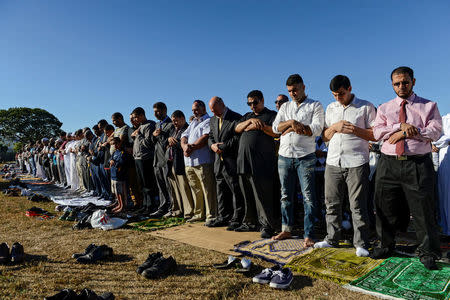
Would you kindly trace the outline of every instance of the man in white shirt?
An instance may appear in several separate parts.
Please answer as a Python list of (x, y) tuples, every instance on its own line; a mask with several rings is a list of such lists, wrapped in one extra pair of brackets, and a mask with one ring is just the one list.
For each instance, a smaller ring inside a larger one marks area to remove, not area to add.
[(281, 186), (281, 202), (282, 224), (282, 232), (272, 238), (276, 240), (288, 239), (292, 237), (291, 233), (294, 225), (294, 207), (295, 187), (296, 177), (298, 176), (303, 196), (304, 208), (304, 233), (305, 243), (308, 247), (313, 245), (313, 234), (315, 203), (315, 173), (316, 157), (315, 153), (316, 149), (315, 137), (320, 135), (322, 131), (324, 122), (324, 111), (322, 105), (318, 102), (307, 97), (305, 93), (305, 86), (300, 75), (294, 74), (287, 79), (286, 85), (292, 100), (282, 105), (273, 123), (272, 128), (274, 133), (281, 134), (278, 162), (278, 169)]
[(359, 99), (351, 93), (352, 89), (349, 78), (343, 75), (337, 75), (330, 81), (330, 90), (337, 101), (329, 104), (326, 111), (325, 126), (323, 134), (323, 140), (329, 143), (325, 174), (325, 194), (327, 235), (324, 241), (314, 244), (315, 248), (337, 247), (340, 239), (342, 218), (342, 209), (344, 198), (342, 189), (347, 189), (352, 217), (354, 233), (353, 241), (357, 256), (368, 256), (368, 219), (367, 209), (369, 186), (369, 140), (374, 140), (372, 129), (376, 115), (375, 107), (369, 102)]

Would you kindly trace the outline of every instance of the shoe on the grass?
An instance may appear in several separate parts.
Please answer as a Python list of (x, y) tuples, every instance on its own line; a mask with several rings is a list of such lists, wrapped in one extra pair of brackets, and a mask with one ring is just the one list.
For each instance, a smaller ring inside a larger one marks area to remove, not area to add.
[(11, 250), (11, 262), (14, 263), (19, 263), (23, 262), (25, 257), (24, 250), (23, 246), (20, 243), (16, 242), (12, 245)]
[(270, 283), (271, 280), (275, 271), (277, 271), (281, 270), (281, 266), (279, 265), (272, 266), (274, 267), (264, 269), (262, 272), (257, 275), (253, 277), (252, 281), (255, 283), (265, 284)]
[(147, 258), (136, 270), (137, 273), (140, 274), (146, 269), (150, 268), (155, 262), (158, 258), (162, 257), (162, 253), (161, 252), (157, 252), (155, 253), (149, 254)]
[(69, 289), (64, 289), (52, 296), (46, 297), (45, 296), (44, 300), (71, 300), (80, 299), (76, 293), (73, 290)]
[(273, 276), (270, 282), (270, 287), (280, 289), (285, 289), (289, 287), (293, 280), (293, 274), (290, 268), (282, 268), (281, 270), (275, 271), (273, 272)]
[(0, 244), (0, 264), (6, 264), (10, 262), (11, 261), (10, 250), (8, 245), (5, 242)]
[(97, 246), (92, 249), (88, 254), (76, 258), (77, 262), (82, 263), (94, 263), (100, 260), (104, 260), (111, 259), (113, 256), (113, 249), (109, 247), (106, 245), (100, 245), (102, 246)]
[(177, 265), (175, 260), (171, 255), (167, 258), (161, 257), (157, 259), (153, 265), (149, 268), (143, 271), (142, 275), (148, 279), (153, 279), (161, 277), (166, 276), (176, 271)]
[(72, 258), (76, 258), (75, 259), (82, 256), (86, 255), (92, 251), (95, 247), (98, 247), (95, 244), (91, 243), (91, 244), (86, 247), (88, 248), (86, 248), (84, 253), (74, 253), (72, 256)]
[(246, 274), (250, 273), (253, 267), (253, 264), (251, 260), (247, 258), (243, 258), (240, 262), (240, 265), (236, 270), (237, 273), (242, 273)]
[(237, 267), (239, 264), (239, 259), (229, 254), (228, 259), (221, 263), (215, 264), (213, 264), (213, 267), (217, 269), (228, 269), (233, 267)]

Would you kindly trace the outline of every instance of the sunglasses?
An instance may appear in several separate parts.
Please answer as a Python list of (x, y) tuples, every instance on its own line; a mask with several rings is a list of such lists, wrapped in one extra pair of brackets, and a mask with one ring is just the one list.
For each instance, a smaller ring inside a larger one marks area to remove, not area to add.
[(255, 105), (255, 106), (259, 104), (260, 101), (259, 101), (255, 99), (255, 100), (252, 101), (254, 102), (247, 102), (247, 105), (250, 106)]

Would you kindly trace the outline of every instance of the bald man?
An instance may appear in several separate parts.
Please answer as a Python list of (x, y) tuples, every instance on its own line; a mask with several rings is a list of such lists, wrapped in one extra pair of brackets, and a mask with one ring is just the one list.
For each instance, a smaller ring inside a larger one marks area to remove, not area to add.
[(234, 128), (242, 116), (228, 108), (220, 97), (215, 96), (210, 99), (209, 103), (209, 107), (214, 116), (210, 120), (210, 133), (208, 141), (208, 145), (215, 154), (214, 171), (216, 181), (218, 209), (218, 215), (216, 221), (209, 226), (213, 227), (228, 226), (227, 230), (234, 230), (240, 226), (245, 212), (244, 199), (239, 184), (239, 178), (237, 174), (237, 156), (240, 135), (235, 132)]

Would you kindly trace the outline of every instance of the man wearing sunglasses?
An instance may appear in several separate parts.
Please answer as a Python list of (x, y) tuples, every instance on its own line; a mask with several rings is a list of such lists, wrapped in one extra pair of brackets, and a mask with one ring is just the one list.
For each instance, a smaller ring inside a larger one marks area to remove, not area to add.
[(322, 105), (317, 101), (308, 98), (305, 92), (305, 86), (302, 77), (298, 74), (293, 74), (287, 78), (286, 85), (289, 93), (293, 101), (286, 103), (281, 107), (273, 124), (272, 128), (274, 132), (281, 135), (278, 162), (278, 170), (281, 186), (281, 198), (282, 232), (272, 238), (276, 240), (281, 240), (290, 238), (294, 223), (294, 201), (296, 186), (296, 177), (298, 176), (303, 197), (304, 211), (304, 236), (306, 246), (313, 246), (313, 237), (314, 216), (315, 208), (315, 173), (316, 157), (315, 153), (316, 149), (315, 137), (320, 136), (324, 125), (324, 111)]
[(279, 94), (276, 99), (275, 104), (276, 106), (276, 110), (279, 111), (282, 105), (283, 104), (289, 101), (289, 99), (286, 95), (282, 94)]
[(413, 70), (408, 67), (400, 67), (393, 70), (391, 74), (392, 85), (397, 97), (379, 107), (375, 121), (373, 132), (376, 139), (384, 141), (381, 150), (382, 154), (377, 169), (375, 183), (376, 226), (381, 243), (372, 254), (372, 258), (385, 258), (391, 256), (394, 250), (396, 229), (401, 225), (408, 226), (410, 211), (413, 216), (416, 234), (419, 245), (416, 251), (423, 265), (428, 269), (437, 269), (436, 261), (441, 255), (439, 238), (435, 218), (435, 209), (434, 186), (435, 182), (433, 165), (431, 157), (431, 141), (435, 141), (440, 137), (442, 129), (442, 120), (436, 103), (418, 96), (413, 91), (415, 80)]
[(252, 111), (243, 116), (235, 128), (235, 132), (242, 135), (239, 141), (239, 148), (237, 162), (237, 172), (240, 176), (240, 184), (245, 203), (245, 217), (242, 225), (234, 230), (239, 232), (246, 231), (256, 231), (257, 227), (256, 221), (258, 219), (262, 238), (270, 238), (274, 232), (273, 207), (273, 185), (276, 163), (274, 135), (271, 126), (276, 116), (276, 112), (268, 109), (264, 105), (264, 98), (262, 92), (258, 90), (253, 90), (247, 96), (247, 103)]

